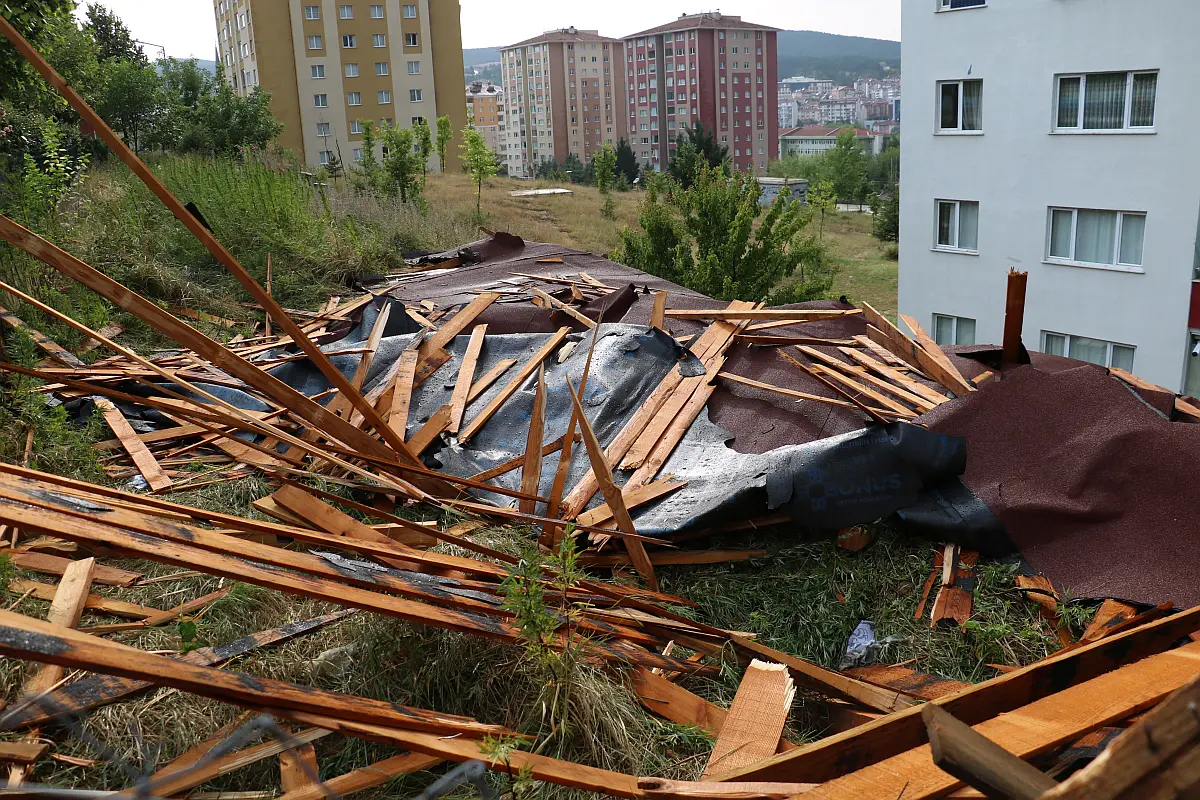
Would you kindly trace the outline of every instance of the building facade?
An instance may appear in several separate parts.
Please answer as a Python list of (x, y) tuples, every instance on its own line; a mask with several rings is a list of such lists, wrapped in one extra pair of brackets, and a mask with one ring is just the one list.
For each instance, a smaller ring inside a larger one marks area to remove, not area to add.
[(614, 146), (627, 135), (624, 112), (626, 99), (625, 48), (621, 40), (601, 36), (596, 32), (569, 27), (545, 32), (537, 37), (501, 49), (502, 88), (505, 92), (506, 112), (500, 155), (511, 176), (534, 177), (541, 162), (561, 162), (570, 154), (587, 163), (606, 141)]
[(483, 134), (487, 146), (500, 157), (502, 163), (505, 163), (506, 145), (504, 138), (505, 123), (504, 118), (505, 106), (503, 89), (489, 82), (476, 81), (466, 88), (466, 101), (476, 128)]
[(999, 342), (1002, 337), (1007, 272), (1013, 267), (1029, 273), (1023, 336), (1027, 348), (1119, 367), (1160, 385), (1200, 395), (1200, 288), (1200, 161), (1192, 157), (1193, 134), (1200, 119), (1194, 86), (1200, 60), (1191, 35), (1200, 28), (1200, 4), (1192, 0), (1159, 0), (1151, 12), (1133, 0), (1092, 0), (1084, 5), (1052, 0), (903, 0), (902, 38), (905, 43), (905, 82), (911, 86), (902, 164), (899, 306), (945, 343)]
[[(779, 140), (779, 157), (783, 158), (792, 155), (810, 156), (820, 154), (835, 147), (838, 136), (844, 128), (840, 126), (805, 126), (782, 131)], [(866, 155), (878, 155), (883, 149), (887, 136), (859, 128), (854, 128), (856, 138)]]
[[(214, 0), (221, 68), (236, 91), (244, 96), (258, 86), (271, 93), (270, 111), (284, 127), (280, 142), (313, 166), (328, 164), (334, 158), (348, 165), (362, 155), (361, 135), (363, 121), (408, 127), (421, 117), (433, 125), (437, 116), (449, 115), (457, 138), (467, 119), (462, 80), (463, 69), (459, 0)], [(448, 160), (458, 165), (458, 147), (453, 142), (447, 149)], [(437, 168), (435, 157), (429, 167)]]
[(719, 141), (727, 146), (736, 169), (764, 171), (777, 146), (779, 121), (776, 29), (743, 21), (740, 17), (715, 12), (683, 16), (667, 24), (625, 37), (628, 98), (626, 121), (633, 150), (644, 169), (659, 171), (665, 169), (675, 148), (675, 139), (681, 129), (701, 124), (716, 133)]

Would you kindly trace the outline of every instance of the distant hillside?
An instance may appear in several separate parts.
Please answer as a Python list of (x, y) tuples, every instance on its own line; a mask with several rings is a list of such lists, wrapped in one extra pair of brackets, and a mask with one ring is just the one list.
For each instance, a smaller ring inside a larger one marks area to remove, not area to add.
[[(779, 54), (779, 74), (781, 78), (799, 75), (848, 83), (859, 77), (895, 74), (900, 70), (901, 42), (860, 37), (846, 36), (813, 31), (782, 31), (778, 34)], [(468, 66), (467, 74), (472, 75), (471, 67), (499, 61), (499, 48), (464, 48), (464, 64)], [(478, 77), (491, 78), (490, 71), (478, 69)]]

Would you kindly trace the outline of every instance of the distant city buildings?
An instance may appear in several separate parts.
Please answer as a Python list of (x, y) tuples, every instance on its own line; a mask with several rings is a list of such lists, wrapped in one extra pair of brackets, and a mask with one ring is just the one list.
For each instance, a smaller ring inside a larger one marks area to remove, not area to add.
[(488, 147), (499, 155), (502, 163), (505, 163), (506, 145), (503, 135), (505, 128), (504, 115), (505, 111), (504, 90), (489, 82), (476, 81), (467, 87), (466, 102), (475, 126), (483, 135)]
[(939, 5), (905, 1), (902, 18), (906, 80), (918, 89), (910, 100), (902, 157), (899, 310), (917, 319), (942, 344), (1000, 343), (1003, 332), (1007, 275), (1011, 268), (1029, 272), (1022, 336), (1027, 348), (1125, 370), (1167, 388), (1200, 396), (1200, 165), (1191, 154), (1197, 119), (1195, 77), (1200, 71), (1200, 55), (1192, 40), (1200, 25), (1200, 4), (1193, 0), (1160, 0), (1151, 7), (1125, 0), (1080, 4), (1044, 0), (1016, 3), (981, 0), (945, 0)]
[(900, 78), (866, 78), (856, 81), (853, 85), (835, 86), (833, 81), (796, 76), (779, 80), (777, 88), (780, 128), (819, 125), (857, 125), (878, 133), (891, 133), (899, 127), (900, 101)]
[[(820, 154), (835, 147), (837, 138), (845, 126), (827, 126), (815, 125), (794, 128), (780, 131), (780, 158), (795, 155), (807, 156)], [(888, 135), (859, 128), (854, 128), (856, 137), (864, 152), (870, 155), (878, 155), (882, 150)]]

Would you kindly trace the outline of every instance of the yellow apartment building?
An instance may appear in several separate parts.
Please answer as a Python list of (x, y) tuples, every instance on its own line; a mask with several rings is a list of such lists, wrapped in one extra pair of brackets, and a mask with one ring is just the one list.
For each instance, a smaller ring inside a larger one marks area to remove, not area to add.
[[(449, 115), (456, 135), (447, 147), (448, 168), (458, 170), (460, 133), (466, 122), (459, 0), (214, 0), (220, 65), (234, 89), (244, 96), (258, 86), (271, 94), (270, 110), (285, 127), (279, 141), (313, 166), (328, 164), (333, 156), (347, 166), (362, 156), (362, 125), (364, 121), (408, 127), (422, 117), (433, 127), (438, 116)], [(437, 156), (431, 158), (430, 169), (437, 169)]]

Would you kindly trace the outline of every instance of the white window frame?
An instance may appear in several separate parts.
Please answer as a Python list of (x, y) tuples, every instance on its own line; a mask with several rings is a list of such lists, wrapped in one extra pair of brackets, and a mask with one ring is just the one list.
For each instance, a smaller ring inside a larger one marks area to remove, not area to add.
[(355, 78), (359, 77), (359, 65), (356, 63), (344, 63), (344, 76), (348, 78)]
[[(956, 200), (945, 198), (936, 198), (935, 202), (933, 249), (938, 251), (972, 255), (978, 255), (978, 210), (976, 214), (976, 248), (972, 249), (960, 247), (959, 242), (961, 238), (961, 203), (974, 203), (978, 209), (978, 201), (962, 200)], [(951, 225), (954, 241), (953, 245), (942, 244), (939, 240), (940, 226), (940, 212), (942, 204), (953, 204), (954, 208), (952, 225)]]
[(417, 4), (407, 4), (402, 6), (402, 18), (413, 19), (418, 17)]
[(387, 105), (392, 103), (392, 94), (391, 90), (377, 90), (377, 103), (383, 105)]
[(328, 103), (327, 94), (323, 93), (316, 93), (314, 96), (314, 108), (328, 108)]
[(376, 33), (372, 35), (372, 46), (375, 48), (386, 48), (387, 44), (386, 39), (386, 34)]
[(412, 75), (417, 75), (421, 74), (421, 61), (407, 61), (407, 74)]
[[(983, 99), (982, 85), (984, 80), (977, 78), (963, 78), (965, 79), (937, 81), (935, 88), (936, 93), (935, 110), (935, 133), (942, 135), (982, 135), (984, 131), (982, 124), (983, 111), (982, 107)], [(963, 129), (965, 93), (964, 84), (969, 82), (977, 82), (981, 85), (980, 100), (980, 129)], [(957, 128), (942, 128), (942, 87), (951, 84), (958, 84)]]
[(374, 4), (370, 6), (370, 19), (385, 19), (384, 5)]
[(320, 138), (331, 136), (331, 127), (329, 122), (317, 122), (317, 136)]
[(390, 73), (389, 63), (385, 61), (375, 63), (375, 76), (388, 76)]
[(938, 343), (939, 345), (955, 345), (964, 344), (964, 346), (970, 346), (977, 342), (965, 343), (959, 343), (959, 322), (962, 320), (969, 320), (976, 324), (976, 338), (977, 340), (978, 320), (974, 318), (968, 318), (947, 314), (933, 313), (932, 318), (932, 334), (936, 337), (939, 319), (947, 319), (952, 321), (952, 342)]
[[(1133, 88), (1135, 76), (1152, 74), (1157, 76), (1160, 71), (1156, 69), (1126, 71), (1125, 106), (1121, 128), (1087, 129), (1083, 128), (1086, 100), (1086, 83), (1089, 75), (1109, 74), (1104, 72), (1078, 73), (1063, 73), (1055, 75), (1053, 116), (1052, 121), (1052, 132), (1059, 134), (1152, 134), (1157, 132), (1154, 124), (1147, 126), (1132, 126)], [(1061, 86), (1063, 79), (1080, 79), (1079, 104), (1075, 126), (1060, 127), (1058, 123)], [(1158, 95), (1156, 85), (1154, 117), (1157, 121), (1157, 111)]]
[(347, 106), (358, 106), (362, 105), (361, 98), (361, 92), (348, 92), (346, 98)]
[(307, 5), (304, 7), (305, 19), (310, 20), (320, 20), (319, 11), (319, 5)]
[[(419, 33), (404, 33), (405, 36), (404, 47), (419, 47)], [(410, 45), (410, 37), (412, 42)]]
[[(1111, 209), (1084, 209), (1068, 207), (1049, 206), (1047, 212), (1045, 257), (1043, 263), (1144, 274), (1145, 250), (1145, 222), (1143, 223), (1142, 264), (1136, 265), (1120, 263), (1122, 238), (1124, 233), (1124, 216), (1132, 216), (1149, 217), (1146, 211), (1127, 211)], [(1115, 261), (1111, 264), (1076, 260), (1076, 238), (1078, 227), (1078, 214), (1081, 210), (1106, 212), (1117, 214), (1117, 223), (1115, 227), (1113, 257)], [(1072, 213), (1071, 232), (1070, 230), (1071, 258), (1051, 255), (1053, 236), (1053, 219), (1055, 211)]]
[(1113, 347), (1122, 347), (1133, 351), (1134, 365), (1136, 361), (1137, 346), (1109, 340), (1064, 333), (1056, 331), (1042, 330), (1040, 344), (1042, 353), (1049, 353), (1046, 346), (1048, 336), (1055, 336), (1064, 338), (1063, 357), (1070, 357), (1070, 346), (1072, 338), (1088, 338), (1094, 341), (1103, 341), (1106, 345), (1106, 363), (1101, 365), (1109, 369), (1113, 364)]
[(355, 34), (344, 34), (341, 39), (342, 49), (355, 49), (357, 45), (357, 38)]
[(319, 152), (319, 161), (320, 165), (325, 166), (329, 164), (331, 159), (333, 155), (333, 151), (323, 150)]
[(311, 66), (311, 78), (317, 80), (322, 80), (326, 78), (325, 71), (325, 64), (315, 64)]
[(410, 102), (423, 102), (423, 93), (422, 89), (418, 88), (410, 88)]
[(363, 128), (361, 120), (352, 120), (350, 123), (350, 135), (358, 135), (363, 132)]
[(354, 19), (353, 6), (349, 4), (341, 4), (339, 7), (339, 19), (346, 20), (350, 20)]
[(324, 49), (322, 36), (318, 35), (308, 35), (307, 40), (308, 50), (320, 50)]

